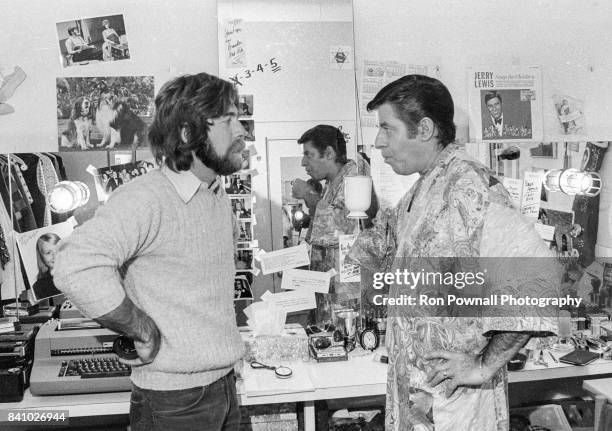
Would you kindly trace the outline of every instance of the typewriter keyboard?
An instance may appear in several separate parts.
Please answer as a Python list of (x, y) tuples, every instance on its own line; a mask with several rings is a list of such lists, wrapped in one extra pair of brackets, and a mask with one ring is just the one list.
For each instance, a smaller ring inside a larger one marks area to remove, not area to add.
[(131, 370), (129, 366), (119, 362), (117, 357), (112, 357), (97, 357), (73, 359), (68, 361), (62, 361), (58, 377), (79, 376), (82, 378), (94, 378), (115, 377), (130, 376)]

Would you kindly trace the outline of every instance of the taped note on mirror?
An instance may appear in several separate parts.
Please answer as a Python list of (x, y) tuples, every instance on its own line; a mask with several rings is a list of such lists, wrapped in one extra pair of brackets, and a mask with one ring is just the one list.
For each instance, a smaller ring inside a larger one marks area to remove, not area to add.
[(261, 296), (261, 299), (265, 302), (273, 302), (275, 305), (288, 313), (291, 312), (306, 310), (316, 308), (315, 292), (304, 290), (295, 290), (291, 291), (278, 293), (271, 293), (268, 291)]
[(281, 289), (290, 290), (302, 290), (328, 294), (331, 276), (330, 272), (325, 272), (305, 270), (295, 269), (288, 269), (283, 272), (282, 278)]
[(264, 275), (302, 266), (309, 265), (310, 261), (307, 248), (305, 244), (296, 246), (274, 251), (259, 254), (259, 259), (262, 271)]

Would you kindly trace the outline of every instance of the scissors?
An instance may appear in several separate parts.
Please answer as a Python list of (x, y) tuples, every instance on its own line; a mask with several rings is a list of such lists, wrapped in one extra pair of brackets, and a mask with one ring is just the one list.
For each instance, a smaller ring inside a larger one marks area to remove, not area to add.
[(278, 367), (264, 364), (253, 360), (250, 364), (253, 369), (266, 369), (273, 370), (278, 378), (286, 379), (292, 377), (292, 371), (289, 367), (283, 366)]

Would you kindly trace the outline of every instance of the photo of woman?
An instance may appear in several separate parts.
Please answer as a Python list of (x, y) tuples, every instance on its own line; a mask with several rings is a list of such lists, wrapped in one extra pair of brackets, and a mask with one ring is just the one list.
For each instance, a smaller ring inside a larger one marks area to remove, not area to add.
[(39, 237), (36, 243), (36, 252), (38, 271), (36, 282), (33, 284), (32, 289), (37, 300), (40, 300), (62, 294), (55, 286), (53, 282), (52, 271), (55, 263), (55, 259), (61, 238), (57, 234), (49, 232), (44, 234)]
[(60, 57), (63, 67), (71, 67), (87, 65), (93, 63), (123, 60), (130, 58), (126, 28), (123, 15), (119, 14), (86, 18), (79, 18), (56, 23), (56, 27), (60, 52)]
[(29, 294), (30, 301), (38, 301), (55, 296), (62, 294), (55, 286), (53, 280), (53, 271), (56, 261), (56, 257), (61, 241), (69, 237), (73, 230), (73, 225), (71, 221), (60, 222), (49, 226), (16, 234), (16, 240), (27, 280), (26, 287)]

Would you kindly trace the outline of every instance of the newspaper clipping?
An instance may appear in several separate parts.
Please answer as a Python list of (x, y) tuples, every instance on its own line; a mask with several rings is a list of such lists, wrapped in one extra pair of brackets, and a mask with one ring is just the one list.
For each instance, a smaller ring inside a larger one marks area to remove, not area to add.
[(528, 67), (499, 67), (483, 66), (469, 68), (469, 92), (468, 97), (470, 121), (470, 139), (477, 141), (501, 142), (520, 141), (542, 141), (542, 103), (541, 70), (538, 66)]

